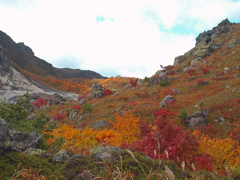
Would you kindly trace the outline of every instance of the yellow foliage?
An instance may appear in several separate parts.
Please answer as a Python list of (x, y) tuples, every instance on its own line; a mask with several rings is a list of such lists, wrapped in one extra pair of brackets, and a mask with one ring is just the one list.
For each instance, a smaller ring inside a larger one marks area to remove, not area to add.
[(214, 169), (218, 171), (223, 171), (225, 166), (229, 166), (234, 167), (240, 166), (240, 148), (237, 142), (230, 138), (229, 136), (228, 138), (223, 140), (218, 138), (219, 139), (211, 139), (210, 137), (206, 136), (198, 131), (199, 130), (195, 130), (193, 133), (198, 139), (200, 144), (198, 149), (198, 153), (200, 153), (209, 154), (215, 158), (215, 162)]
[(138, 139), (139, 133), (138, 122), (139, 124), (139, 118), (134, 118), (131, 114), (127, 113), (122, 116), (116, 116), (117, 123), (113, 123), (114, 129), (109, 130), (105, 129), (103, 131), (99, 130), (95, 130), (86, 128), (87, 129), (81, 130), (77, 129), (65, 124), (57, 129), (55, 129), (51, 132), (46, 132), (44, 133), (53, 136), (47, 140), (47, 144), (51, 144), (55, 143), (58, 138), (63, 138), (65, 141), (61, 148), (71, 152), (77, 153), (88, 154), (88, 150), (100, 144), (107, 146), (107, 145), (112, 146), (119, 146), (121, 142), (125, 142), (131, 144)]

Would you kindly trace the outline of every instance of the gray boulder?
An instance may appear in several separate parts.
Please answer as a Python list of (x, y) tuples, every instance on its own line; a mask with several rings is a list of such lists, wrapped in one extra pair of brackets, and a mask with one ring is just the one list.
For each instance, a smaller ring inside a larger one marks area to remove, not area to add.
[(159, 105), (160, 109), (162, 107), (166, 107), (170, 101), (171, 102), (172, 100), (176, 101), (176, 99), (174, 99), (171, 95), (167, 95), (160, 103)]
[(49, 101), (49, 105), (56, 105), (61, 103), (63, 99), (64, 98), (60, 95), (56, 93), (54, 94), (53, 94)]
[(112, 153), (116, 153), (119, 154), (122, 150), (123, 152), (123, 149), (118, 147), (110, 146), (102, 147), (104, 146), (98, 146), (98, 147), (90, 149), (90, 155), (97, 158), (101, 159), (102, 161), (106, 160), (110, 160), (110, 157)]
[(66, 150), (63, 150), (59, 151), (59, 153), (55, 154), (52, 159), (52, 164), (56, 165), (54, 164), (58, 163), (63, 163), (68, 160), (70, 156), (68, 154)]
[(40, 135), (35, 132), (29, 132), (25, 133), (13, 131), (10, 131), (10, 136), (12, 143), (13, 147), (14, 146), (21, 151), (25, 151), (26, 149), (31, 147), (36, 148), (37, 148), (39, 144), (41, 139), (41, 135)]
[(89, 98), (99, 98), (103, 97), (103, 93), (104, 89), (102, 85), (100, 84), (93, 84), (92, 89), (89, 95)]
[(10, 140), (9, 130), (6, 123), (4, 119), (0, 118), (0, 156), (4, 155), (6, 153), (11, 151), (16, 150), (12, 145), (11, 141)]
[(205, 111), (204, 114), (202, 111), (199, 111), (195, 112), (192, 114), (186, 117), (185, 121), (188, 127), (194, 129), (200, 127), (205, 127), (206, 123), (205, 118), (207, 115), (209, 111)]

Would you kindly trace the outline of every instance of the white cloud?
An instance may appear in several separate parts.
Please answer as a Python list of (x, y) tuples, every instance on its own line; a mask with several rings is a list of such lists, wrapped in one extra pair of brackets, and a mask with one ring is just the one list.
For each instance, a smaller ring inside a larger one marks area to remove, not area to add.
[[(224, 0), (174, 0), (170, 1), (154, 0), (139, 0), (134, 1), (124, 0), (120, 1), (114, 0), (91, 0), (87, 1), (81, 0), (70, 0), (66, 1), (60, 0), (24, 0), (25, 5), (27, 3), (27, 8), (23, 8), (21, 4), (12, 6), (9, 2), (3, 6), (0, 6), (0, 16), (5, 18), (0, 19), (1, 29), (13, 38), (17, 42), (22, 42), (31, 47), (37, 56), (51, 63), (57, 67), (73, 67), (83, 69), (89, 69), (107, 76), (114, 76), (118, 74), (122, 76), (131, 76), (139, 77), (150, 76), (158, 70), (160, 64), (165, 65), (173, 64), (174, 57), (183, 54), (194, 46), (195, 42), (195, 36), (204, 30), (210, 29), (221, 21), (227, 17), (234, 20), (239, 20), (239, 14), (240, 3)], [(104, 17), (105, 21), (96, 22), (98, 16)]]

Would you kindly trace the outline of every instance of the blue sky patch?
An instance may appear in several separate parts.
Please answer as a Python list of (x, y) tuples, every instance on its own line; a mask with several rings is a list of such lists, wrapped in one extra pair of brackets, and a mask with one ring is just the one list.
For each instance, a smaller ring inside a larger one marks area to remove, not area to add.
[(104, 16), (97, 16), (96, 18), (96, 22), (102, 22), (106, 20)]

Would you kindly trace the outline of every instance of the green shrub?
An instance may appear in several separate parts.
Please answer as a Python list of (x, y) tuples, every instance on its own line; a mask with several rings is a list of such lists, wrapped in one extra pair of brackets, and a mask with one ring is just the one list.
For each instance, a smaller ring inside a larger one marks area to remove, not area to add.
[[(37, 169), (40, 171), (39, 175), (43, 175), (48, 179), (66, 179), (66, 178), (62, 176), (62, 172), (61, 169), (62, 169), (64, 165), (58, 166), (58, 167), (53, 165), (45, 159), (42, 159), (38, 157), (34, 156), (27, 156), (26, 154), (14, 152), (9, 152), (11, 153), (5, 154), (6, 155), (0, 157), (0, 178), (3, 179), (10, 179), (15, 176), (16, 177), (16, 172), (20, 172), (23, 168), (25, 169), (29, 169), (31, 168), (33, 170)], [(21, 178), (16, 178), (18, 179), (20, 179)]]
[(187, 111), (183, 109), (181, 109), (180, 114), (179, 113), (178, 118), (182, 119), (183, 121), (187, 116)]
[(66, 109), (66, 117), (69, 117), (70, 114), (73, 109), (73, 107)]
[(92, 108), (92, 104), (90, 103), (88, 104), (86, 104), (82, 105), (82, 110), (83, 108), (84, 113), (88, 113), (91, 112)]
[(143, 81), (145, 82), (149, 82), (150, 80), (150, 78), (145, 76), (145, 77)]
[(24, 94), (22, 98), (18, 99), (16, 104), (12, 103), (8, 104), (4, 101), (3, 100), (0, 104), (0, 117), (4, 119), (5, 120), (7, 124), (9, 129), (23, 132), (30, 132), (34, 131), (38, 133), (38, 134), (42, 134), (43, 133), (44, 125), (50, 120), (50, 116), (46, 116), (42, 113), (37, 117), (33, 120), (28, 120), (27, 117), (30, 113), (29, 114), (28, 110), (32, 105), (33, 104), (29, 103), (30, 100), (30, 96), (27, 91), (27, 94)]
[(162, 86), (166, 86), (171, 83), (167, 80), (169, 79), (165, 80), (162, 80), (159, 85)]

